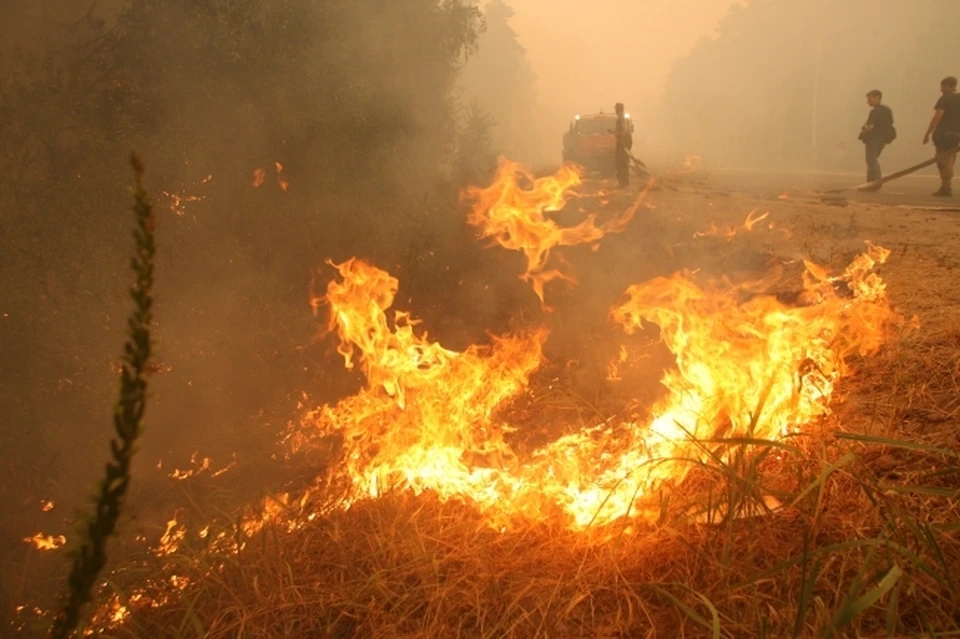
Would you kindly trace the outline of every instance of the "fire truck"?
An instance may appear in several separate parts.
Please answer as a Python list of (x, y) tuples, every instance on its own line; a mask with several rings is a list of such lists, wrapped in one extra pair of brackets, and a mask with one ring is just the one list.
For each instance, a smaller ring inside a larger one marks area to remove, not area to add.
[[(614, 133), (616, 125), (616, 115), (600, 112), (596, 114), (575, 116), (563, 138), (563, 161), (576, 163), (588, 169), (599, 171), (605, 174), (613, 174), (615, 170), (615, 150), (616, 142)], [(634, 126), (629, 114), (626, 115), (630, 132), (634, 132)]]

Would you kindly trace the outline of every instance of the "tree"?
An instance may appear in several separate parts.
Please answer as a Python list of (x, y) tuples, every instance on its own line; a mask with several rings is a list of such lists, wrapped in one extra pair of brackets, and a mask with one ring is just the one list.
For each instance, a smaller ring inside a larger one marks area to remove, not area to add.
[(835, 2), (822, 0), (800, 3), (787, 0), (754, 0), (745, 7), (735, 6), (721, 24), (717, 38), (704, 39), (672, 70), (661, 103), (661, 112), (670, 141), (722, 164), (759, 167), (861, 169), (862, 157), (856, 137), (866, 115), (865, 92), (880, 87), (895, 113), (900, 138), (884, 155), (891, 162), (906, 163), (926, 153), (917, 146), (929, 116), (940, 78), (952, 72), (944, 63), (960, 56), (960, 43), (943, 30), (960, 19), (960, 5), (950, 0), (941, 0), (905, 5), (895, 0)]
[(509, 23), (515, 12), (502, 0), (490, 0), (484, 12), (486, 28), (478, 40), (478, 53), (464, 69), (462, 83), (467, 100), (473, 101), (493, 117), (493, 128), (491, 138), (494, 146), (499, 152), (512, 158), (530, 162), (537, 158), (541, 148), (536, 121), (537, 95), (535, 89), (536, 77), (514, 30)]

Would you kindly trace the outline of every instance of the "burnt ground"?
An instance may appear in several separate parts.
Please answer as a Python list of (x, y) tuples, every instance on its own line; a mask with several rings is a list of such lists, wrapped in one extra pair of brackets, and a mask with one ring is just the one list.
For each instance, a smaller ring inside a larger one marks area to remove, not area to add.
[[(925, 209), (927, 202), (851, 196), (842, 206), (827, 205), (802, 188), (779, 187), (776, 180), (739, 186), (734, 178), (695, 174), (676, 177), (651, 194), (626, 232), (603, 239), (596, 251), (584, 246), (557, 249), (556, 256), (578, 283), (548, 285), (547, 301), (555, 310), (544, 314), (528, 287), (516, 278), (523, 269), (522, 259), (497, 247), (487, 248), (470, 268), (457, 268), (454, 275), (436, 276), (450, 270), (437, 257), (422, 256), (403, 269), (398, 307), (411, 310), (435, 338), (454, 349), (485, 340), (485, 333), (545, 324), (552, 330), (546, 352), (549, 362), (536, 378), (562, 386), (562, 401), (538, 403), (544, 419), (564, 430), (622, 411), (629, 404), (649, 405), (660, 393), (657, 383), (670, 355), (657, 347), (655, 330), (626, 339), (606, 315), (630, 284), (685, 269), (738, 280), (762, 275), (774, 262), (785, 266), (784, 294), (799, 288), (797, 263), (806, 258), (839, 271), (870, 241), (892, 250), (891, 258), (879, 271), (887, 285), (891, 303), (906, 318), (918, 317), (920, 327), (873, 359), (858, 362), (855, 373), (838, 396), (836, 414), (846, 420), (844, 427), (960, 448), (958, 440), (960, 318), (960, 212)], [(135, 515), (123, 534), (141, 533), (155, 538), (171, 511), (196, 509), (207, 512), (216, 507), (229, 508), (317, 470), (322, 466), (290, 468), (274, 457), (276, 450), (268, 444), (282, 428), (282, 422), (263, 423), (261, 455), (247, 454), (237, 468), (217, 479), (206, 473), (188, 481), (174, 482), (149, 459), (140, 470), (150, 489), (135, 490), (130, 503)], [(50, 595), (64, 559), (54, 554), (33, 552), (17, 541), (32, 531), (71, 534), (69, 505), (42, 514), (36, 489), (26, 494), (10, 483), (4, 489), (8, 503), (25, 504), (5, 525), (5, 605)], [(343, 372), (328, 343), (313, 350), (308, 364), (317, 367), (315, 379), (329, 381), (336, 390), (292, 389), (287, 408), (294, 419), (299, 390), (320, 398), (349, 392), (360, 380)], [(581, 219), (580, 208), (612, 216), (628, 205), (637, 190), (616, 191), (609, 181), (586, 181), (583, 193), (607, 192), (573, 201), (559, 218), (571, 224)], [(623, 343), (652, 352), (646, 363), (623, 381), (608, 381), (607, 365)], [(740, 228), (750, 212), (770, 215), (750, 231)], [(299, 348), (308, 340), (298, 335), (289, 341)], [(230, 461), (219, 454), (214, 468)], [(55, 486), (43, 498), (55, 497)]]

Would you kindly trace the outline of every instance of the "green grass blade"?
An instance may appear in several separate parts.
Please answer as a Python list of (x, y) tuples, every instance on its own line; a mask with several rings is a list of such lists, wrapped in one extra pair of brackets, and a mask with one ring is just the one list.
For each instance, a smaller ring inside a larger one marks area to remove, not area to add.
[(833, 623), (834, 631), (842, 629), (893, 589), (903, 574), (903, 570), (895, 563), (879, 581), (876, 587), (863, 594), (858, 598), (842, 606), (834, 618)]

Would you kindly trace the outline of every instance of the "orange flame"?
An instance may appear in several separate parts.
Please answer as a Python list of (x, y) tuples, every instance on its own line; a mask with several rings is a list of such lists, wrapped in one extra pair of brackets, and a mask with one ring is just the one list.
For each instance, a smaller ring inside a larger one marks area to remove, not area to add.
[(197, 202), (206, 199), (205, 196), (193, 195), (189, 195), (182, 193), (162, 191), (162, 195), (166, 196), (169, 200), (169, 204), (168, 208), (176, 215), (182, 217), (186, 212), (186, 204), (192, 202)]
[[(367, 379), (367, 387), (355, 396), (308, 414), (304, 422), (321, 436), (340, 434), (348, 449), (344, 457), (345, 471), (354, 484), (354, 498), (376, 496), (393, 487), (436, 491), (448, 497), (469, 492), (492, 507), (499, 499), (494, 471), (484, 467), (483, 460), (513, 456), (503, 439), (503, 429), (492, 420), (493, 411), (505, 400), (524, 390), (529, 375), (540, 363), (545, 331), (493, 339), (490, 347), (473, 346), (463, 352), (449, 350), (414, 332), (418, 322), (405, 312), (395, 312), (391, 323), (386, 313), (393, 303), (399, 282), (385, 272), (354, 258), (336, 266), (342, 280), (329, 283), (325, 300), (330, 307), (330, 329), (336, 329), (341, 339), (339, 351), (349, 369), (358, 362)], [(293, 441), (295, 449), (305, 443), (302, 436)]]
[[(189, 194), (184, 191), (176, 192), (172, 192), (164, 190), (160, 193), (169, 200), (168, 207), (174, 214), (181, 217), (185, 215), (188, 203), (199, 202), (205, 200), (207, 196), (201, 195), (193, 195)], [(213, 178), (212, 174), (209, 174), (198, 183), (202, 185), (209, 183)]]
[(621, 381), (622, 379), (620, 375), (620, 366), (628, 361), (629, 355), (625, 347), (621, 346), (617, 357), (608, 364), (606, 377), (607, 381)]
[[(647, 191), (643, 191), (634, 203), (620, 216), (602, 225), (597, 225), (596, 216), (592, 214), (576, 226), (564, 228), (548, 217), (548, 213), (562, 210), (569, 199), (575, 195), (572, 189), (580, 184), (580, 175), (575, 165), (565, 165), (552, 176), (536, 179), (528, 168), (505, 159), (501, 158), (494, 181), (488, 188), (470, 187), (461, 194), (461, 201), (473, 206), (468, 218), (469, 223), (480, 228), (480, 237), (491, 237), (504, 248), (523, 252), (528, 265), (521, 279), (531, 284), (540, 301), (544, 304), (544, 285), (556, 279), (574, 282), (574, 278), (547, 264), (554, 247), (587, 244), (594, 245), (607, 234), (622, 232), (634, 217)], [(523, 188), (523, 182), (530, 183), (530, 188)]]
[(179, 548), (180, 544), (186, 537), (186, 527), (179, 522), (175, 513), (173, 518), (167, 522), (166, 529), (160, 540), (156, 553), (161, 556), (175, 553)]
[(289, 182), (285, 178), (281, 176), (284, 168), (280, 162), (274, 162), (276, 172), (277, 176), (277, 182), (280, 187), (283, 191), (287, 191), (289, 186)]
[[(771, 296), (757, 296), (745, 303), (739, 302), (748, 286), (701, 288), (682, 273), (629, 288), (626, 301), (611, 314), (629, 333), (647, 322), (657, 324), (678, 365), (662, 378), (669, 395), (655, 408), (653, 421), (604, 424), (555, 440), (522, 461), (503, 439), (509, 427), (495, 419), (496, 408), (525, 389), (529, 375), (540, 365), (544, 332), (492, 339), (492, 346), (453, 352), (413, 332), (417, 322), (399, 311), (391, 324), (387, 315), (399, 283), (387, 273), (355, 259), (336, 266), (343, 281), (331, 281), (324, 301), (330, 306), (330, 326), (341, 338), (339, 350), (349, 368), (359, 364), (367, 379), (367, 388), (357, 395), (309, 413), (291, 440), (294, 450), (337, 434), (343, 448), (341, 470), (352, 485), (345, 505), (392, 489), (433, 490), (441, 499), (462, 498), (488, 514), (491, 525), (503, 529), (515, 518), (561, 521), (573, 530), (611, 522), (637, 511), (644, 496), (666, 482), (681, 482), (693, 461), (701, 460), (703, 440), (731, 436), (775, 439), (829, 410), (828, 401), (851, 353), (869, 354), (881, 346), (885, 323), (894, 316), (885, 300), (884, 283), (872, 271), (890, 252), (872, 245), (839, 277), (829, 277), (823, 269), (810, 268), (804, 278), (810, 305), (790, 308)], [(852, 292), (852, 298), (836, 293), (841, 284)]]
[(191, 456), (190, 463), (195, 467), (186, 470), (174, 469), (168, 476), (174, 479), (183, 480), (203, 472), (210, 468), (212, 461), (209, 457), (204, 457), (198, 467), (197, 462), (198, 453), (194, 452)]
[[(682, 442), (686, 439), (734, 435), (773, 439), (829, 411), (827, 402), (850, 354), (870, 355), (881, 347), (884, 325), (894, 317), (886, 302), (884, 282), (871, 270), (889, 256), (888, 250), (868, 244), (868, 251), (857, 258), (840, 278), (829, 278), (822, 269), (808, 265), (805, 289), (815, 304), (790, 309), (771, 296), (758, 296), (743, 304), (738, 303), (738, 294), (746, 287), (735, 287), (722, 291), (705, 291), (683, 277), (660, 278), (628, 289), (628, 300), (613, 312), (614, 319), (630, 333), (648, 321), (660, 327), (664, 340), (677, 357), (677, 370), (666, 373), (662, 382), (671, 392), (650, 429), (666, 442)], [(853, 291), (852, 300), (838, 295), (834, 287), (841, 282)]]
[(66, 537), (62, 535), (45, 535), (42, 533), (38, 533), (33, 536), (24, 538), (23, 541), (28, 544), (39, 550), (54, 550), (60, 548), (66, 544)]
[[(281, 190), (287, 191), (289, 186), (289, 181), (281, 175), (285, 168), (280, 162), (274, 161), (274, 167), (277, 183)], [(266, 169), (258, 168), (253, 171), (253, 178), (251, 184), (254, 188), (258, 188), (263, 185), (266, 179)]]
[[(210, 471), (213, 465), (213, 460), (208, 457), (204, 457), (198, 461), (199, 453), (195, 452), (191, 455), (190, 462), (192, 468), (182, 469), (175, 469), (167, 476), (177, 480), (184, 480)], [(234, 453), (232, 461), (225, 466), (209, 473), (210, 478), (215, 478), (224, 474), (237, 465), (237, 456)], [(156, 467), (162, 468), (162, 460)]]
[(738, 227), (726, 226), (728, 227), (718, 227), (715, 223), (711, 223), (710, 227), (705, 231), (695, 233), (693, 237), (707, 237), (711, 236), (731, 240), (736, 236), (743, 231), (751, 232), (756, 224), (765, 219), (770, 215), (769, 210), (760, 216), (754, 217), (758, 209), (753, 209), (747, 216), (743, 224)]

